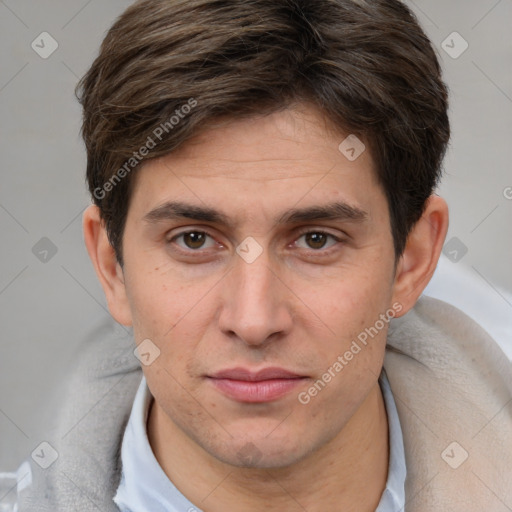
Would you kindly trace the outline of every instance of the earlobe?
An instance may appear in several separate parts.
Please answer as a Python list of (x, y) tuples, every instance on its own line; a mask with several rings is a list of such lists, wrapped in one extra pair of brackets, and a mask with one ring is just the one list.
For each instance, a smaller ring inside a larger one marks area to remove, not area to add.
[(448, 222), (449, 218), (447, 205), (444, 199), (436, 195), (432, 195), (427, 201), (425, 211), (419, 220), (413, 227), (408, 237), (405, 249), (397, 265), (394, 286), (393, 301), (398, 301), (404, 307), (398, 316), (403, 315), (413, 307), (430, 280), (436, 268), (442, 249), (448, 228)]
[(83, 212), (83, 231), (85, 244), (90, 258), (92, 262), (101, 285), (104, 291), (110, 313), (118, 323), (128, 326), (132, 325), (131, 313), (127, 296), (124, 277), (123, 270), (117, 260), (115, 252), (108, 239), (104, 224), (101, 218), (99, 208), (95, 205), (91, 205)]

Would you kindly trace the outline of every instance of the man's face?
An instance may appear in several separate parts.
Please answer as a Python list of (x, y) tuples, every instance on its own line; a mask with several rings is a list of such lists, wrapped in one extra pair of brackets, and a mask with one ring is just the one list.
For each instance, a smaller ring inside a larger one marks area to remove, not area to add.
[[(148, 339), (161, 350), (158, 359), (143, 368), (149, 388), (170, 427), (181, 429), (189, 439), (221, 461), (238, 465), (252, 457), (253, 466), (278, 467), (295, 463), (324, 446), (340, 432), (376, 385), (384, 356), (387, 323), (378, 320), (393, 306), (394, 254), (387, 204), (382, 187), (378, 185), (368, 149), (352, 162), (337, 148), (347, 135), (336, 135), (327, 129), (317, 111), (304, 105), (301, 111), (289, 110), (262, 118), (232, 122), (206, 132), (185, 144), (179, 151), (148, 163), (138, 171), (123, 238), (124, 279), (136, 343)], [(323, 218), (320, 210), (335, 203), (342, 204), (334, 218)], [(357, 337), (369, 327), (374, 328), (365, 345)]]

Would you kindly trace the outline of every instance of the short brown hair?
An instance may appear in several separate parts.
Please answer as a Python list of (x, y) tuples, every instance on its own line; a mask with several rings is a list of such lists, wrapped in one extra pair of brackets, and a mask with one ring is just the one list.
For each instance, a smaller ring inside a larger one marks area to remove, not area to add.
[[(99, 208), (118, 261), (122, 264), (122, 237), (132, 190), (133, 172), (141, 161), (172, 152), (211, 121), (219, 117), (241, 118), (272, 113), (302, 101), (312, 102), (343, 133), (356, 135), (369, 144), (377, 169), (378, 179), (387, 196), (396, 257), (402, 254), (410, 228), (418, 221), (440, 177), (442, 162), (450, 134), (447, 112), (447, 91), (436, 54), (412, 12), (399, 0), (142, 0), (133, 4), (119, 17), (106, 35), (97, 58), (77, 86), (76, 94), (83, 107), (82, 133), (87, 151), (87, 181), (93, 200)], [(155, 142), (155, 131), (159, 126), (162, 136)]]

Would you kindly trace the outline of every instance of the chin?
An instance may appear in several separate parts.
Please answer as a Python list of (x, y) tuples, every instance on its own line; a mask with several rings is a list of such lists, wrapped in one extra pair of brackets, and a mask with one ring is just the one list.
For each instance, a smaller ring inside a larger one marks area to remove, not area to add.
[(241, 468), (266, 469), (273, 469), (282, 468), (293, 465), (307, 456), (311, 450), (307, 450), (303, 441), (299, 439), (295, 442), (291, 442), (291, 438), (283, 439), (277, 439), (261, 438), (260, 435), (256, 435), (252, 438), (246, 435), (243, 440), (227, 440), (225, 445), (221, 447), (205, 447), (206, 450), (215, 458), (229, 465)]

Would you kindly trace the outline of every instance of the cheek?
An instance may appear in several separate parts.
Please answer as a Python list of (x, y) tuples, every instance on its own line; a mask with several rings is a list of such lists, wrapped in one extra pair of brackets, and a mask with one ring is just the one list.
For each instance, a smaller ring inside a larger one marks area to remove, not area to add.
[(389, 306), (392, 297), (391, 280), (392, 272), (382, 268), (382, 265), (361, 264), (341, 269), (336, 275), (332, 275), (327, 279), (323, 279), (319, 281), (317, 286), (313, 287), (310, 282), (302, 283), (304, 302), (338, 337), (345, 339), (355, 336), (367, 327), (373, 325), (381, 313), (385, 313)]
[[(324, 307), (324, 317), (334, 333), (322, 352), (321, 360), (317, 361), (315, 378), (301, 396), (303, 401), (307, 401), (307, 414), (311, 419), (330, 426), (335, 431), (343, 425), (354, 413), (374, 386), (380, 374), (384, 358), (387, 333), (389, 322), (383, 321), (381, 315), (386, 315), (389, 310), (388, 303), (389, 291), (378, 293), (373, 286), (361, 286), (349, 290), (345, 288), (337, 293), (339, 300), (330, 308)], [(322, 303), (317, 301), (317, 307), (322, 308)]]
[(204, 357), (204, 348), (201, 344), (202, 340), (209, 339), (211, 330), (215, 323), (218, 302), (215, 298), (218, 285), (222, 283), (218, 276), (209, 276), (199, 279), (193, 279), (182, 275), (173, 268), (153, 265), (145, 272), (131, 272), (132, 279), (126, 285), (132, 313), (135, 340), (139, 343), (143, 340), (150, 339), (160, 350), (159, 357), (153, 365), (143, 368), (148, 379), (161, 379), (165, 386), (174, 386), (171, 376), (179, 382), (188, 382), (187, 386), (194, 385), (193, 382), (198, 358)]
[[(392, 291), (390, 286), (392, 271), (376, 264), (350, 268), (339, 274), (338, 279), (323, 283), (323, 290), (310, 295), (310, 303), (321, 319), (329, 328), (330, 334), (325, 343), (316, 367), (318, 372), (316, 378), (320, 380), (317, 387), (322, 390), (317, 393), (322, 396), (316, 402), (317, 406), (328, 401), (335, 407), (356, 407), (375, 383), (380, 373), (384, 357), (388, 325), (395, 312), (388, 316)], [(320, 415), (325, 414), (320, 406), (315, 412)], [(382, 321), (382, 314), (387, 320)], [(325, 373), (330, 369), (330, 374)]]
[(138, 270), (130, 273), (131, 278), (127, 285), (127, 293), (134, 320), (134, 330), (137, 328), (142, 336), (147, 337), (154, 336), (159, 338), (170, 334), (178, 326), (187, 326), (190, 316), (195, 316), (201, 308), (201, 299), (212, 285), (208, 280), (200, 281), (192, 281), (187, 279), (178, 270), (167, 265), (159, 265), (154, 263), (145, 269), (140, 265)]

